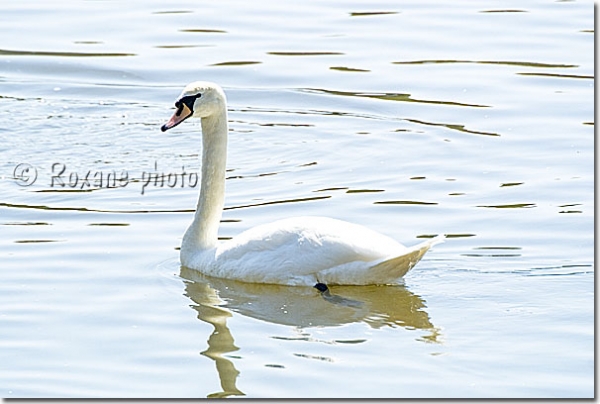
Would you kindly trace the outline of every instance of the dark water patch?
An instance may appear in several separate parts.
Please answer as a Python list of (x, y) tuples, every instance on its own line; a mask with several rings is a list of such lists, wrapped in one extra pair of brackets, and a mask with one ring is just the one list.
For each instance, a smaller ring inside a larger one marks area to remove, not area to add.
[(90, 192), (99, 190), (104, 188), (99, 188), (77, 189), (71, 189), (51, 188), (53, 189), (49, 189), (35, 190), (31, 192), (42, 193), (75, 193)]
[(372, 11), (370, 12), (351, 12), (349, 13), (351, 17), (358, 17), (373, 16), (386, 15), (390, 15), (399, 14), (399, 12), (391, 11)]
[(367, 339), (354, 339), (350, 340), (334, 340), (333, 342), (336, 344), (358, 344), (362, 343), (367, 342)]
[[(245, 108), (240, 108), (236, 109), (232, 108), (228, 110), (243, 113), (255, 113), (278, 114), (286, 114), (304, 115), (347, 117), (366, 119), (371, 119), (380, 121), (384, 119), (379, 116), (375, 115), (354, 113), (325, 110), (318, 110), (314, 109), (308, 110), (276, 109), (271, 108), (249, 107)], [(311, 89), (300, 89), (297, 91), (316, 92)]]
[(263, 62), (257, 61), (230, 61), (228, 62), (222, 62), (209, 65), (212, 66), (238, 66), (253, 65), (260, 64)]
[(416, 238), (423, 239), (430, 239), (434, 238), (438, 236), (437, 234), (423, 234), (425, 235), (420, 235), (416, 236)]
[(275, 336), (270, 337), (273, 339), (287, 341), (302, 341), (311, 342), (314, 340), (313, 339), (307, 336), (295, 337), (289, 337)]
[(517, 9), (499, 9), (497, 10), (484, 10), (478, 12), (480, 13), (526, 13), (529, 11)]
[[(583, 206), (582, 205), (581, 203), (575, 203), (571, 204), (567, 204), (557, 206), (560, 208), (571, 208), (579, 206)], [(560, 213), (584, 213), (582, 212), (584, 211), (580, 210), (566, 209), (568, 210), (562, 210), (558, 212)]]
[(329, 188), (326, 188), (313, 191), (314, 192), (325, 192), (334, 191), (343, 190), (347, 190), (350, 188), (346, 187), (333, 187)]
[(49, 51), (24, 51), (16, 50), (0, 49), (0, 56), (39, 56), (62, 57), (121, 57), (138, 56), (134, 53), (122, 53), (100, 52), (65, 52), (55, 51), (57, 52)]
[(378, 201), (373, 203), (376, 204), (380, 204), (385, 205), (389, 204), (400, 205), (438, 205), (438, 203), (434, 202), (415, 201), (405, 200), (393, 200), (391, 201)]
[(502, 258), (506, 258), (519, 257), (523, 255), (517, 253), (511, 253), (505, 252), (499, 253), (496, 251), (518, 251), (522, 249), (521, 247), (499, 246), (492, 246), (488, 247), (484, 246), (482, 247), (476, 247), (472, 249), (482, 251), (481, 253), (467, 253), (461, 254), (461, 256), (470, 257), (481, 257)]
[(496, 65), (513, 66), (539, 68), (574, 68), (579, 67), (579, 65), (563, 64), (554, 64), (534, 62), (514, 61), (495, 61), (483, 60), (479, 61), (475, 60), (433, 59), (426, 60), (402, 61), (392, 62), (393, 64), (404, 65), (436, 64), (473, 64)]
[(223, 33), (227, 33), (227, 31), (218, 29), (180, 29), (179, 32), (192, 33), (219, 33), (219, 34)]
[(282, 123), (258, 123), (257, 125), (264, 127), (313, 127), (316, 125), (310, 124), (302, 124)]
[(519, 257), (522, 255), (520, 254), (487, 254), (467, 253), (463, 253), (465, 254), (460, 254), (461, 256), (470, 257), (478, 257), (497, 258), (506, 258)]
[(267, 52), (268, 55), (279, 56), (331, 56), (344, 55), (344, 53), (340, 52), (313, 51), (297, 52), (288, 51), (288, 52), (283, 51), (279, 52), (277, 51), (273, 51), (275, 52)]
[(157, 15), (174, 14), (186, 14), (193, 13), (193, 11), (189, 10), (175, 10), (171, 11), (156, 11), (151, 13)]
[(355, 68), (352, 68), (340, 66), (332, 66), (328, 69), (333, 70), (347, 72), (370, 72), (371, 70)]
[(226, 177), (226, 180), (234, 180), (250, 178), (257, 178), (277, 175), (288, 171), (281, 171), (279, 172), (274, 172), (262, 173), (250, 175), (238, 175), (230, 176)]
[(594, 274), (594, 271), (583, 271), (579, 272), (575, 272), (557, 273), (529, 273), (524, 275), (527, 276), (533, 276), (537, 277), (542, 276), (549, 276), (553, 277), (562, 276), (570, 276), (586, 274)]
[(455, 124), (439, 123), (428, 122), (414, 119), (406, 119), (407, 121), (423, 125), (445, 127), (445, 128), (465, 133), (480, 135), (487, 136), (499, 137), (501, 134), (490, 132), (479, 131), (467, 129), (464, 125)]
[(477, 207), (489, 208), (502, 209), (513, 209), (528, 208), (532, 208), (536, 207), (536, 204), (532, 203), (518, 203), (516, 204), (511, 204), (489, 205), (478, 205)]
[[(450, 238), (462, 238), (475, 237), (476, 235), (477, 234), (466, 233), (460, 234), (462, 233), (457, 233), (453, 234), (444, 234), (444, 237), (449, 239)], [(437, 235), (430, 235), (424, 234), (426, 235), (419, 235), (415, 238), (424, 239), (430, 239), (438, 236)]]
[(26, 101), (30, 100), (39, 101), (45, 101), (44, 99), (40, 98), (26, 98), (18, 97), (14, 96), (0, 95), (0, 99), (12, 100), (17, 101)]
[(331, 358), (324, 356), (323, 356), (308, 354), (295, 353), (292, 355), (299, 357), (307, 359), (313, 359), (326, 362), (333, 362), (335, 361)]
[(590, 264), (567, 264), (563, 265), (557, 266), (537, 267), (530, 268), (533, 270), (544, 270), (561, 269), (568, 268), (566, 269), (573, 268), (590, 268), (593, 266)]
[(581, 79), (588, 79), (593, 80), (595, 76), (591, 75), (580, 75), (566, 74), (544, 73), (522, 72), (516, 74), (526, 76), (548, 77), (557, 78)]
[(591, 264), (567, 264), (563, 265), (551, 266), (539, 267), (535, 267), (531, 268), (525, 276), (570, 276), (588, 274), (594, 274), (593, 265)]
[(230, 210), (246, 208), (263, 206), (280, 204), (287, 203), (291, 203), (304, 202), (313, 201), (332, 198), (329, 196), (323, 196), (321, 197), (313, 197), (301, 198), (281, 200), (265, 202), (253, 204), (242, 205), (226, 207), (222, 210)]
[(15, 240), (14, 243), (22, 244), (37, 243), (45, 243), (62, 242), (66, 240), (62, 240), (42, 239), (25, 239), (23, 240)]
[(516, 182), (512, 183), (503, 183), (499, 186), (501, 187), (505, 187), (518, 186), (523, 184), (523, 182)]
[(89, 223), (88, 226), (102, 226), (115, 227), (119, 227), (130, 226), (130, 224), (128, 223)]
[(350, 189), (345, 192), (349, 194), (354, 193), (374, 193), (385, 192), (385, 190), (377, 189)]
[(13, 226), (36, 226), (51, 225), (50, 223), (44, 222), (9, 222), (5, 223), (2, 223), (2, 225)]
[(341, 91), (321, 89), (307, 89), (307, 90), (319, 93), (323, 93), (332, 95), (379, 99), (381, 100), (405, 102), (413, 102), (418, 103), (466, 107), (483, 108), (489, 108), (490, 106), (485, 105), (461, 103), (451, 101), (429, 100), (412, 98), (412, 94), (402, 93), (376, 93), (354, 92)]
[(178, 49), (193, 48), (206, 47), (210, 47), (213, 45), (201, 45), (187, 44), (185, 45), (158, 45), (154, 46), (154, 48), (161, 49)]
[(44, 205), (13, 204), (9, 203), (0, 202), (0, 207), (23, 209), (31, 209), (49, 211), (68, 211), (83, 212), (106, 213), (138, 214), (157, 213), (191, 213), (195, 212), (195, 209), (182, 209), (160, 210), (161, 209), (153, 210), (120, 210), (98, 209), (94, 209), (82, 207), (55, 207)]

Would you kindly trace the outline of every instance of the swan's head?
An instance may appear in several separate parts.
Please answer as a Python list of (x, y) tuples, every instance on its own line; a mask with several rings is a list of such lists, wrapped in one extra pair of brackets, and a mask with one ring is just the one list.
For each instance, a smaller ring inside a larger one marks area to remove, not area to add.
[(169, 121), (160, 128), (163, 132), (176, 126), (188, 118), (192, 117), (201, 118), (209, 117), (226, 109), (226, 100), (224, 92), (217, 84), (206, 82), (194, 82), (187, 85), (182, 92), (175, 103), (176, 111)]

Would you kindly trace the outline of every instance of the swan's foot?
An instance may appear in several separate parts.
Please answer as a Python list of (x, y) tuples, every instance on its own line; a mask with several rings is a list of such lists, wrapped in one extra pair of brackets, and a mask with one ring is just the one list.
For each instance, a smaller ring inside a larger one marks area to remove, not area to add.
[(323, 283), (319, 282), (312, 286), (318, 290), (318, 291), (322, 293), (328, 291), (329, 289), (327, 285)]
[(332, 295), (327, 285), (318, 281), (313, 287), (319, 291), (321, 296), (327, 301), (331, 303), (343, 306), (355, 308), (362, 308), (364, 304), (363, 302), (345, 298), (337, 295)]

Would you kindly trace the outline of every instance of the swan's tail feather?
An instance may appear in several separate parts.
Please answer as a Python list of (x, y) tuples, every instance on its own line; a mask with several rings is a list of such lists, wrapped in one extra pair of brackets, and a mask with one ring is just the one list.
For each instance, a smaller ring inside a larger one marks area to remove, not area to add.
[(365, 266), (364, 262), (356, 261), (350, 264), (346, 264), (318, 273), (318, 282), (322, 282), (327, 284), (348, 285), (369, 285), (378, 284), (380, 285), (397, 283), (399, 279), (403, 276), (416, 265), (429, 249), (432, 246), (443, 241), (445, 236), (439, 236), (412, 247), (406, 249), (400, 255), (374, 262), (369, 266)]
[(445, 238), (442, 234), (410, 248), (400, 256), (387, 259), (372, 266), (369, 270), (369, 277), (375, 283), (384, 284), (391, 283), (402, 277), (416, 265), (430, 248), (434, 245), (443, 242)]

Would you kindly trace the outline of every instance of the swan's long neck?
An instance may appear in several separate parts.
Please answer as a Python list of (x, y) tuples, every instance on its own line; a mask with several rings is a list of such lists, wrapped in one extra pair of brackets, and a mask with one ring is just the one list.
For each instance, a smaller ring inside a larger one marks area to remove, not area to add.
[(224, 203), (227, 145), (227, 115), (226, 108), (219, 112), (201, 120), (203, 140), (200, 194), (194, 219), (184, 238), (184, 242), (191, 243), (193, 249), (209, 249), (217, 245), (217, 236)]

